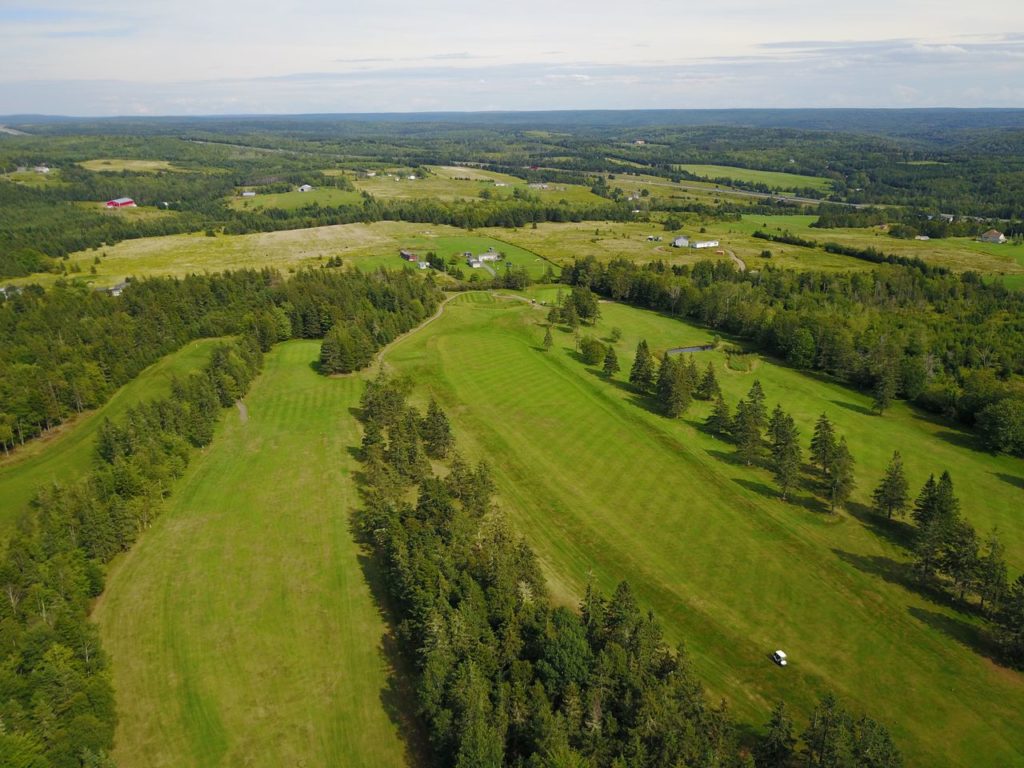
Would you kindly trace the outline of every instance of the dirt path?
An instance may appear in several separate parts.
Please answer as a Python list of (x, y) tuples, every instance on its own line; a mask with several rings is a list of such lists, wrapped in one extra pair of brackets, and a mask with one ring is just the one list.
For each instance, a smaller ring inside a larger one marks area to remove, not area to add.
[[(447, 304), (465, 293), (461, 292), (452, 295), (443, 300), (439, 305), (434, 314), (415, 327), (397, 337), (379, 350), (374, 357), (370, 366), (380, 364), (384, 355), (391, 347), (407, 337), (419, 331), (440, 317), (443, 313), (444, 308)], [(342, 374), (345, 375), (354, 375), (352, 374)]]
[(247, 423), (249, 417), (248, 412), (247, 406), (242, 400), (235, 401), (238, 410), (240, 422), (244, 424)]
[(735, 252), (729, 249), (726, 249), (726, 252), (734, 263), (740, 272), (746, 272), (747, 267), (744, 261), (735, 254)]

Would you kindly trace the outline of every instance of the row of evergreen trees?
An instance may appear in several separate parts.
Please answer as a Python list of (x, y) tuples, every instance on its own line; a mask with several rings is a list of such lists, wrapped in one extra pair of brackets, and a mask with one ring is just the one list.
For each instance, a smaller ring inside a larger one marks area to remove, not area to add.
[[(641, 610), (627, 582), (621, 582), (609, 598), (591, 583), (578, 612), (552, 606), (533, 551), (512, 530), (492, 501), (494, 486), (485, 463), (472, 467), (456, 453), (448, 420), (433, 400), (424, 416), (407, 404), (408, 383), (380, 376), (368, 385), (361, 404), (364, 508), (356, 515), (358, 529), (381, 563), (403, 650), (415, 668), (416, 709), (425, 724), (436, 764), (469, 768), (584, 766), (753, 766), (783, 766), (804, 755), (810, 765), (895, 767), (902, 763), (884, 728), (866, 718), (852, 720), (830, 696), (823, 700), (798, 750), (792, 722), (786, 712), (751, 754), (740, 738), (725, 704), (709, 702), (682, 648), (670, 649), (654, 616)], [(430, 458), (447, 463), (447, 469), (433, 471)], [(826, 761), (835, 752), (843, 761)]]
[(160, 512), (162, 501), (188, 464), (193, 449), (208, 444), (222, 409), (244, 393), (261, 366), (262, 354), (256, 337), (248, 333), (236, 341), (217, 346), (204, 370), (173, 382), (171, 396), (131, 408), (120, 423), (104, 422), (99, 430), (93, 471), (75, 482), (47, 485), (38, 491), (31, 512), (23, 517), (0, 562), (0, 653), (0, 765), (63, 768), (112, 765), (105, 756), (112, 747), (116, 715), (107, 657), (101, 648), (96, 626), (87, 619), (90, 603), (104, 588), (104, 565), (117, 554), (127, 549)]
[(995, 528), (982, 539), (973, 526), (962, 514), (960, 501), (955, 494), (950, 472), (943, 471), (937, 481), (933, 473), (928, 477), (912, 505), (901, 455), (895, 451), (872, 497), (874, 511), (888, 519), (904, 517), (908, 512), (916, 525), (912, 548), (914, 570), (919, 579), (939, 589), (947, 590), (963, 603), (972, 595), (978, 599), (978, 609), (991, 619), (996, 643), (1007, 662), (1024, 667), (1024, 573), (1010, 584), (1005, 557), (1005, 549)]
[(770, 268), (740, 273), (728, 262), (699, 262), (693, 266), (639, 265), (624, 259), (601, 263), (588, 257), (563, 270), (562, 281), (607, 296), (678, 316), (751, 340), (796, 367), (822, 371), (874, 394), (876, 410), (883, 413), (894, 398), (906, 398), (929, 410), (954, 416), (977, 429), (989, 449), (1024, 454), (1024, 335), (1009, 328), (1007, 318), (1024, 315), (1024, 295), (982, 280), (978, 274), (928, 274), (900, 266), (887, 266), (865, 273), (816, 273)]
[(357, 271), (305, 270), (286, 280), (275, 270), (242, 270), (213, 275), (194, 275), (183, 278), (151, 278), (130, 283), (119, 298), (74, 285), (58, 285), (47, 291), (32, 285), (0, 302), (0, 447), (7, 452), (66, 420), (69, 416), (103, 404), (110, 395), (147, 366), (192, 339), (252, 332), (265, 351), (276, 341), (291, 338), (321, 338), (336, 327), (334, 364), (353, 371), (367, 361), (360, 349), (376, 349), (422, 321), (437, 305), (440, 294), (432, 279), (401, 271), (382, 271), (364, 274)]

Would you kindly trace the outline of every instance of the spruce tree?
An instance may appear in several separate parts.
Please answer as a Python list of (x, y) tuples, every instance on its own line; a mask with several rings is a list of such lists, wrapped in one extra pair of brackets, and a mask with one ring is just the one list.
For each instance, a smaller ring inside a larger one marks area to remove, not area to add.
[(897, 387), (897, 381), (895, 371), (889, 366), (885, 366), (879, 372), (876, 378), (873, 388), (873, 406), (875, 411), (880, 415), (890, 406), (892, 401), (895, 396)]
[(737, 445), (737, 456), (748, 466), (756, 462), (760, 456), (763, 444), (761, 430), (756, 421), (751, 404), (745, 400), (741, 400), (737, 407), (731, 430), (734, 439)]
[(927, 480), (916, 498), (912, 515), (915, 521), (921, 529), (924, 529), (935, 516), (936, 504), (936, 492), (937, 488), (935, 479), (933, 473)]
[(653, 388), (655, 380), (654, 367), (654, 362), (646, 340), (641, 340), (637, 345), (634, 362), (629, 375), (629, 382), (643, 392), (648, 392)]
[(811, 462), (821, 470), (822, 474), (826, 474), (832, 462), (836, 447), (836, 439), (833, 426), (826, 414), (822, 413), (816, 423), (811, 442)]
[(695, 398), (702, 400), (711, 400), (716, 398), (720, 393), (720, 389), (715, 372), (713, 363), (709, 361), (697, 388), (694, 393)]
[(789, 764), (794, 751), (796, 740), (793, 732), (794, 728), (793, 722), (783, 701), (779, 702), (773, 709), (771, 717), (766, 726), (767, 733), (759, 742), (754, 751), (757, 768), (786, 768)]
[(543, 346), (545, 350), (549, 350), (553, 345), (553, 337), (551, 331), (551, 327), (549, 324), (546, 328), (545, 335), (543, 341)]
[(802, 457), (798, 439), (798, 431), (792, 416), (785, 413), (777, 406), (773, 417), (771, 431), (771, 451), (772, 471), (779, 486), (783, 501), (787, 499), (789, 491), (798, 481)]
[(829, 466), (827, 487), (830, 507), (830, 511), (834, 512), (836, 508), (844, 505), (849, 498), (855, 488), (854, 467), (854, 460), (848, 449), (845, 437), (841, 437), (839, 441)]
[(432, 398), (428, 406), (426, 415), (420, 424), (420, 435), (425, 449), (428, 455), (434, 458), (445, 458), (453, 447), (454, 441), (449, 422), (445, 414), (436, 401)]
[(1001, 602), (1007, 590), (1007, 570), (1005, 560), (1005, 549), (999, 538), (997, 529), (993, 528), (985, 542), (985, 548), (979, 560), (978, 575), (978, 591), (981, 601), (981, 607), (984, 611), (987, 607), (990, 612), (998, 610)]
[(603, 369), (606, 376), (610, 378), (621, 369), (620, 368), (614, 348), (612, 346), (608, 346), (604, 359)]
[(768, 420), (768, 415), (765, 403), (765, 395), (759, 380), (755, 380), (746, 398), (749, 407), (750, 417), (757, 426), (761, 432), (766, 428)]
[(732, 422), (732, 416), (729, 408), (721, 392), (719, 391), (712, 411), (705, 423), (708, 430), (713, 434), (720, 437), (725, 437), (730, 433)]
[(888, 519), (892, 518), (894, 514), (899, 517), (903, 516), (908, 504), (908, 483), (904, 473), (902, 460), (899, 451), (894, 451), (883, 478), (879, 485), (873, 493), (874, 510), (879, 514), (885, 514)]

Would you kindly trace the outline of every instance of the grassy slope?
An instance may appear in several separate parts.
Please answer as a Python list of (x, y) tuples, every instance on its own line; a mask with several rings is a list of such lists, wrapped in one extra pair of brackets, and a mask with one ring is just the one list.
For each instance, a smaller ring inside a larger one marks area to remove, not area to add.
[(13, 453), (9, 459), (0, 462), (0, 497), (4, 502), (0, 511), (0, 541), (5, 541), (20, 514), (28, 505), (37, 488), (48, 482), (67, 481), (87, 470), (91, 463), (94, 436), (103, 418), (118, 419), (133, 405), (168, 394), (171, 377), (185, 374), (200, 367), (207, 361), (210, 350), (217, 340), (207, 339), (190, 343), (174, 354), (169, 355), (146, 369), (135, 379), (116, 392), (104, 406), (83, 415)]
[(277, 208), (285, 210), (293, 210), (315, 204), (326, 207), (352, 204), (357, 205), (361, 203), (361, 196), (356, 192), (330, 187), (319, 187), (307, 192), (301, 192), (297, 190), (281, 193), (259, 194), (255, 197), (245, 198), (238, 196), (230, 198), (228, 202), (231, 207), (238, 210), (256, 210), (270, 208)]
[[(573, 358), (571, 337), (558, 332), (552, 352), (539, 351), (541, 311), (477, 294), (450, 304), (445, 318), (397, 345), (386, 357), (390, 365), (412, 376), (419, 390), (437, 395), (452, 415), (464, 452), (489, 458), (507, 511), (538, 552), (557, 596), (575, 603), (590, 571), (607, 587), (625, 576), (666, 625), (670, 638), (685, 640), (713, 693), (727, 696), (742, 720), (763, 723), (774, 700), (784, 697), (806, 715), (816, 697), (829, 688), (890, 726), (912, 765), (1010, 765), (1024, 760), (1020, 712), (1024, 710), (1024, 678), (998, 667), (972, 649), (979, 637), (970, 619), (909, 589), (903, 553), (891, 540), (847, 513), (831, 518), (803, 491), (807, 506), (778, 502), (767, 471), (734, 465), (730, 447), (701, 433), (688, 421), (669, 422), (650, 413), (619, 379), (611, 384)], [(824, 409), (848, 437), (858, 464), (859, 489), (854, 500), (862, 506), (893, 447), (902, 450), (913, 485), (920, 486), (926, 472), (951, 467), (970, 518), (981, 528), (1001, 521), (1014, 569), (1024, 567), (1024, 539), (1017, 520), (1024, 467), (1019, 460), (996, 459), (956, 446), (959, 437), (898, 407), (883, 419), (864, 414), (866, 399), (837, 386), (762, 361), (753, 375), (719, 371), (732, 403), (758, 376), (765, 386), (770, 406), (779, 398), (795, 413), (806, 443), (813, 418)], [(707, 341), (708, 332), (654, 314), (606, 304), (602, 335), (614, 324), (626, 333), (617, 350), (627, 370), (640, 335), (658, 347)], [(781, 671), (766, 658), (778, 646), (790, 652), (794, 664)], [(897, 539), (903, 531), (886, 527), (882, 531)]]
[(750, 169), (727, 166), (691, 164), (685, 164), (677, 166), (682, 170), (697, 176), (711, 179), (716, 178), (726, 178), (741, 182), (767, 184), (771, 189), (786, 190), (791, 190), (811, 188), (826, 192), (831, 191), (832, 183), (828, 178), (778, 172)]
[(120, 716), (115, 757), (120, 766), (265, 766), (306, 765), (385, 766), (403, 764), (403, 747), (396, 727), (385, 712), (394, 702), (380, 648), (385, 628), (372, 600), (348, 526), (349, 512), (357, 502), (350, 476), (354, 463), (346, 448), (358, 442), (355, 421), (347, 410), (357, 404), (362, 385), (357, 378), (329, 379), (318, 376), (309, 365), (318, 355), (318, 342), (293, 342), (276, 347), (247, 397), (248, 421), (230, 411), (210, 447), (194, 460), (157, 523), (112, 570), (106, 592), (96, 610), (105, 648), (111, 653)]

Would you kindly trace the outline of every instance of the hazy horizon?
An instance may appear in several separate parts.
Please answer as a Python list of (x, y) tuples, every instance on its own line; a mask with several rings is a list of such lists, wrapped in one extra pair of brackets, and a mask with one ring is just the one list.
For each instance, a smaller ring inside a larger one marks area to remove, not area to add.
[(465, 8), (449, 0), (427, 7), (401, 0), (351, 7), (309, 0), (298, 14), (268, 0), (252, 0), (241, 14), (227, 3), (184, 0), (172, 6), (145, 0), (124, 7), (103, 3), (85, 8), (64, 0), (0, 7), (0, 113), (80, 116), (328, 114), (648, 109), (821, 108), (1024, 108), (1024, 28), (1016, 3), (1000, 0), (943, 8), (916, 1), (899, 6), (868, 0), (853, 8), (825, 8), (805, 0), (761, 4), (740, 0), (692, 8), (659, 0), (632, 14), (608, 0), (547, 4), (526, 0), (511, 9)]

